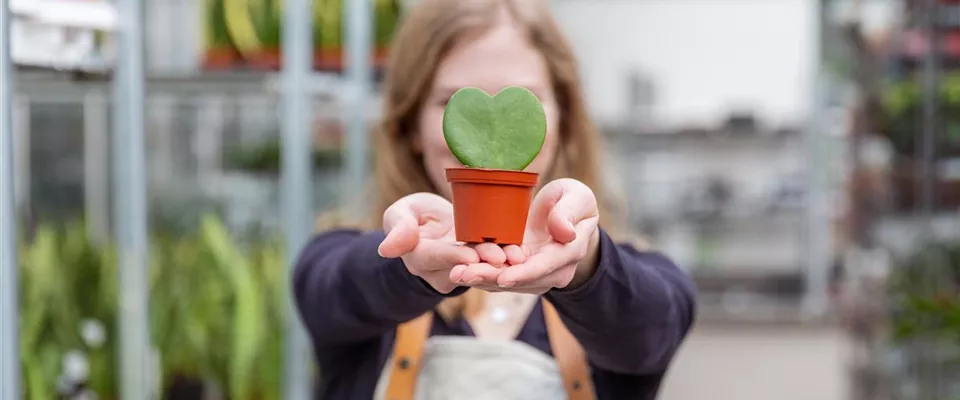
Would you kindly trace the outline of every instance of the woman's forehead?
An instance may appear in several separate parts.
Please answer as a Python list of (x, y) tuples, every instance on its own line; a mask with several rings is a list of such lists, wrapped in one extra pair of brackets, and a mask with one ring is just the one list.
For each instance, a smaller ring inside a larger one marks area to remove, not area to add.
[(512, 24), (499, 24), (481, 34), (462, 41), (452, 48), (438, 67), (434, 87), (436, 92), (450, 94), (457, 89), (467, 86), (478, 87), (492, 94), (507, 86), (513, 85), (524, 86), (531, 89), (542, 88), (550, 81), (545, 61), (539, 50), (532, 45), (524, 33)]

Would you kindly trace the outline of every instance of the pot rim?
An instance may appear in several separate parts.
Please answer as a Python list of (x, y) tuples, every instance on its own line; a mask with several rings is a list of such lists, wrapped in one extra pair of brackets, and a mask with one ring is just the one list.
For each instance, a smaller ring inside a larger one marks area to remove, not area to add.
[(446, 177), (448, 182), (453, 183), (497, 184), (502, 185), (532, 187), (536, 186), (539, 180), (539, 173), (520, 171), (495, 169), (460, 167), (446, 168)]

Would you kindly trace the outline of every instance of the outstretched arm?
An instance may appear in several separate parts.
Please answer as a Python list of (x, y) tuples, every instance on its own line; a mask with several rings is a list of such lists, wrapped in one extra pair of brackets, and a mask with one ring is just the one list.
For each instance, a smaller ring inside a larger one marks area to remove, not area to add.
[(593, 365), (614, 373), (639, 376), (659, 375), (663, 373), (693, 323), (695, 312), (695, 289), (691, 278), (662, 254), (650, 252), (640, 252), (629, 246), (615, 244), (603, 230), (599, 230), (595, 244), (583, 262), (588, 275), (581, 283), (575, 277), (569, 289), (555, 289), (545, 295), (554, 304), (568, 328), (579, 340)]
[[(386, 236), (382, 231), (363, 233), (358, 231), (338, 230), (319, 234), (307, 245), (295, 267), (292, 286), (299, 313), (317, 347), (355, 343), (382, 335), (400, 324), (434, 308), (445, 296), (434, 289), (422, 279), (410, 273), (400, 258), (383, 258), (378, 253), (378, 247)], [(456, 295), (463, 290), (455, 290), (449, 295)]]

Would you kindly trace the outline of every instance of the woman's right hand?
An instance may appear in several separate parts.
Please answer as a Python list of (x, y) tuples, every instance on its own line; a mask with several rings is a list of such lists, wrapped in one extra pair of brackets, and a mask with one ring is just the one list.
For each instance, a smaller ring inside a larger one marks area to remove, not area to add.
[(423, 279), (440, 293), (446, 294), (454, 290), (459, 284), (451, 279), (451, 271), (455, 266), (479, 263), (480, 257), (475, 249), (456, 242), (452, 204), (442, 197), (431, 193), (416, 193), (404, 197), (391, 205), (383, 214), (383, 228), (386, 233), (386, 237), (379, 246), (378, 251), (381, 256), (387, 258), (401, 258), (410, 273)]

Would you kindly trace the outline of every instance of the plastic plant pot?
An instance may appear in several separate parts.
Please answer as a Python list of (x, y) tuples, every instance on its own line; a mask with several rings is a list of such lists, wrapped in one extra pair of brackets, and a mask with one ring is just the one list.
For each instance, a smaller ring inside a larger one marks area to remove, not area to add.
[(526, 222), (534, 188), (539, 180), (538, 174), (518, 171), (464, 168), (451, 168), (446, 170), (446, 177), (452, 188), (456, 236), (458, 241), (473, 243), (491, 242), (503, 245), (512, 244), (522, 245)]
[(493, 97), (477, 88), (463, 88), (456, 92), (447, 103), (443, 118), (444, 137), (454, 156), (465, 166), (446, 170), (447, 181), (451, 184), (456, 238), (460, 242), (473, 243), (522, 244), (530, 205), (534, 190), (539, 181), (539, 174), (523, 171), (538, 155), (544, 142), (546, 133), (546, 120), (543, 107), (536, 95), (524, 88), (515, 86), (504, 89)]

